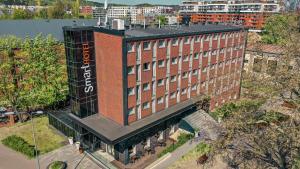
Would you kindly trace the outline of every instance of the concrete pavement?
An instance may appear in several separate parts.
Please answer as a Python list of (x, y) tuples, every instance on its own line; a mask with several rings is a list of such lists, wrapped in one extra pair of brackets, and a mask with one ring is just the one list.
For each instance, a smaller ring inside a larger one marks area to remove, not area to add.
[(27, 159), (25, 156), (8, 148), (1, 144), (0, 145), (0, 169), (31, 169), (35, 168), (35, 162), (36, 161)]
[[(68, 168), (73, 169), (76, 167), (79, 169), (100, 169), (100, 167), (93, 162), (93, 161), (86, 157), (83, 158), (84, 154), (79, 154), (78, 150), (76, 150), (75, 145), (67, 145), (58, 149), (43, 155), (39, 156), (40, 166), (41, 169), (45, 169), (51, 162), (58, 160), (67, 162), (68, 166)], [(36, 160), (34, 159), (30, 160), (28, 159), (23, 155), (8, 148), (1, 144), (0, 145), (0, 169), (35, 169), (37, 165), (36, 164)], [(78, 167), (77, 165), (79, 163)]]
[(153, 167), (149, 168), (150, 169), (165, 169), (169, 167), (184, 155), (196, 147), (200, 142), (201, 141), (193, 141), (191, 144), (189, 140), (188, 142), (178, 148), (173, 152), (172, 152), (170, 156), (164, 160), (160, 161), (158, 160), (155, 162), (153, 162), (157, 164), (152, 164)]

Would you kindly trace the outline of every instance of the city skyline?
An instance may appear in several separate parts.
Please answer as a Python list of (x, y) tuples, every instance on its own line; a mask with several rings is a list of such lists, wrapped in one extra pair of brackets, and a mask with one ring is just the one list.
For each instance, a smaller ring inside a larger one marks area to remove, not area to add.
[[(131, 0), (129, 1), (125, 0), (127, 1), (121, 0), (108, 0), (108, 3), (114, 3), (121, 4), (134, 5), (144, 3), (154, 4), (169, 5), (179, 5), (181, 2), (181, 0), (171, 0), (167, 1), (157, 0)], [(90, 0), (92, 1), (102, 3), (104, 3), (105, 0)]]

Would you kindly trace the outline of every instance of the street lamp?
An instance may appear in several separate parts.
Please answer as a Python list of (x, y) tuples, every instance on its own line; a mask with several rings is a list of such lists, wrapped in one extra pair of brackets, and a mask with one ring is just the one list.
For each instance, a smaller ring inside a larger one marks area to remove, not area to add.
[(39, 160), (37, 147), (35, 133), (35, 128), (33, 118), (32, 112), (33, 113), (32, 111), (31, 113), (27, 113), (29, 114), (31, 118), (32, 130), (33, 138), (35, 149), (35, 153), (36, 157), (37, 167), (35, 168), (40, 169), (40, 164)]

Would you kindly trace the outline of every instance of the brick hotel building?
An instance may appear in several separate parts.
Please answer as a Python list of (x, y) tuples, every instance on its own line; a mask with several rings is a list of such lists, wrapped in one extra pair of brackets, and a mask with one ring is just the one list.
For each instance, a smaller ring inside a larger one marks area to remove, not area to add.
[(180, 120), (194, 113), (198, 102), (203, 100), (206, 96), (210, 96), (210, 110), (232, 100), (237, 99), (240, 94), (240, 84), (247, 31), (239, 27), (216, 25), (191, 25), (174, 27), (119, 30), (95, 27), (65, 27), (64, 31), (68, 70), (69, 85), (72, 111), (63, 113), (49, 113), (49, 120), (52, 125), (68, 136), (72, 136), (91, 151), (102, 149), (124, 164), (128, 164), (131, 155), (143, 151), (146, 146), (154, 150), (157, 141), (166, 139), (179, 128)]

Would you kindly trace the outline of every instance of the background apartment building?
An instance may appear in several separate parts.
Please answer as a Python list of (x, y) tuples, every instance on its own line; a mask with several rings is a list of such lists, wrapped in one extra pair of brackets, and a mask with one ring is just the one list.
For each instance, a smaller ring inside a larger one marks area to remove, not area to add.
[(227, 23), (231, 24), (242, 25), (248, 28), (253, 29), (262, 29), (263, 26), (267, 17), (273, 14), (280, 12), (281, 8), (279, 1), (275, 0), (263, 0), (249, 1), (251, 0), (242, 1), (238, 0), (232, 1), (212, 0), (214, 1), (202, 0), (198, 1), (188, 0), (189, 1), (184, 1), (180, 4), (180, 8), (181, 20), (183, 16), (189, 16), (192, 23), (196, 23), (200, 22), (207, 23)]

